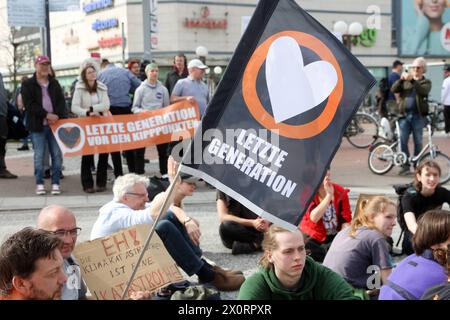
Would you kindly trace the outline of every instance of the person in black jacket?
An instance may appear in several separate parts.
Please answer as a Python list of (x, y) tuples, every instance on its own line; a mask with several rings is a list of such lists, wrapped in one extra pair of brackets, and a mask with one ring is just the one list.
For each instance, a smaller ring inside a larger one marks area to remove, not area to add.
[(13, 179), (18, 177), (7, 170), (5, 161), (6, 147), (7, 138), (8, 134), (7, 115), (8, 109), (7, 100), (7, 96), (6, 91), (4, 87), (2, 75), (0, 73), (0, 179)]
[(34, 168), (36, 184), (36, 194), (41, 195), (46, 195), (43, 174), (44, 174), (43, 161), (45, 145), (48, 145), (51, 157), (51, 172), (52, 186), (51, 193), (54, 195), (60, 194), (60, 178), (62, 162), (62, 154), (49, 125), (53, 124), (61, 118), (67, 118), (67, 113), (63, 91), (59, 83), (54, 77), (50, 75), (50, 59), (46, 56), (37, 56), (35, 63), (35, 67), (36, 71), (32, 77), (23, 83), (22, 90), (22, 96), (25, 108), (29, 112), (28, 129), (30, 131), (34, 152)]

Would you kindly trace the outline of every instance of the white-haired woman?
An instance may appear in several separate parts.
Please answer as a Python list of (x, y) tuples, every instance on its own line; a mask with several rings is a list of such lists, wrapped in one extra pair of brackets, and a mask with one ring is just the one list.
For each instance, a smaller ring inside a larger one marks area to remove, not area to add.
[[(95, 64), (86, 64), (82, 69), (79, 80), (76, 85), (72, 101), (72, 112), (81, 117), (105, 115), (109, 111), (110, 103), (107, 91), (107, 86), (97, 80), (97, 70)], [(94, 162), (94, 155), (83, 155), (81, 163), (81, 181), (83, 189), (86, 193), (93, 193), (95, 192), (92, 174), (91, 170), (91, 166)], [(101, 153), (99, 157), (96, 176), (97, 192), (101, 192), (106, 189), (108, 153)]]
[[(425, 117), (428, 113), (428, 108), (427, 97), (431, 90), (432, 82), (424, 76), (427, 66), (426, 61), (422, 56), (414, 60), (409, 72), (404, 72), (399, 80), (394, 83), (391, 89), (392, 93), (399, 93), (400, 97), (399, 110), (399, 122), (401, 137), (401, 150), (406, 153), (409, 159), (408, 143), (409, 137), (412, 133), (414, 141), (414, 156), (418, 155), (422, 148), (423, 130), (425, 123)], [(410, 173), (410, 166), (408, 162), (402, 168), (399, 174), (406, 175)]]

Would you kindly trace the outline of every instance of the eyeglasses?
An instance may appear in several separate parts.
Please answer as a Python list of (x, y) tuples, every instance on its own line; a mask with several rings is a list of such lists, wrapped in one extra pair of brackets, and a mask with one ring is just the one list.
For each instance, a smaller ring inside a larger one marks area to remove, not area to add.
[(147, 197), (148, 195), (148, 193), (137, 193), (129, 192), (125, 194), (132, 195), (142, 197)]
[(419, 66), (412, 66), (411, 69), (420, 69), (423, 67)]
[(70, 230), (58, 230), (51, 232), (51, 233), (55, 235), (59, 238), (63, 238), (67, 235), (69, 235), (74, 238), (80, 234), (82, 229), (78, 227)]

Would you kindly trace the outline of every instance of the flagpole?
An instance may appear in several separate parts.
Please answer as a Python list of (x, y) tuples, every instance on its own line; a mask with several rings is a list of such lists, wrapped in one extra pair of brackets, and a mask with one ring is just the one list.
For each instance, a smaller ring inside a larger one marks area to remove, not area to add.
[(163, 213), (165, 213), (168, 209), (169, 203), (169, 199), (174, 190), (177, 181), (180, 175), (181, 171), (180, 171), (181, 167), (179, 164), (177, 172), (167, 191), (164, 201), (156, 218), (154, 221), (149, 234), (144, 245), (142, 249), (139, 257), (125, 289), (120, 300), (124, 300), (137, 272), (139, 266), (147, 249), (148, 245), (149, 245), (157, 224), (161, 217)]

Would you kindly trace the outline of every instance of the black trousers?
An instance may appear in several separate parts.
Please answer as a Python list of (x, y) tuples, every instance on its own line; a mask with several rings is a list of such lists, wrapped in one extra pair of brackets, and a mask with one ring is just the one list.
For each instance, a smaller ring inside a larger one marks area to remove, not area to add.
[(443, 109), (445, 124), (445, 132), (448, 133), (450, 132), (450, 105), (444, 105), (444, 111)]
[[(93, 188), (93, 179), (91, 170), (91, 166), (94, 162), (94, 155), (83, 155), (81, 163), (81, 180), (82, 186), (84, 190), (88, 188)], [(108, 153), (99, 154), (98, 159), (96, 175), (96, 183), (97, 187), (106, 187), (107, 177), (107, 173)]]
[(402, 244), (402, 254), (410, 255), (414, 253), (414, 250), (412, 244), (412, 239), (413, 235), (409, 230), (405, 230), (404, 233)]
[[(121, 156), (120, 152), (112, 152), (111, 155), (114, 168), (114, 174), (116, 178), (119, 176), (123, 175)], [(135, 153), (133, 149), (129, 151), (125, 151), (124, 153), (127, 160), (127, 164), (129, 172), (136, 173), (135, 164)], [(131, 107), (123, 107), (111, 106), (110, 109), (111, 114), (113, 115), (132, 114)]]
[(221, 223), (219, 227), (219, 234), (223, 244), (227, 248), (231, 249), (234, 241), (242, 242), (247, 243), (252, 243), (256, 244), (260, 246), (263, 239), (263, 233), (260, 232), (252, 228), (244, 226), (232, 221), (226, 221)]
[(169, 143), (166, 143), (162, 144), (156, 145), (158, 154), (159, 162), (159, 167), (161, 175), (167, 174), (168, 168), (167, 170), (167, 166), (168, 156), (169, 156), (168, 151)]
[(141, 149), (129, 150), (133, 152), (134, 152), (134, 167), (135, 173), (140, 175), (145, 174), (145, 158), (144, 160), (145, 152), (146, 148), (139, 148)]
[(0, 116), (0, 171), (6, 169), (5, 157), (6, 153), (6, 147), (8, 131), (8, 127), (6, 117), (2, 116)]

